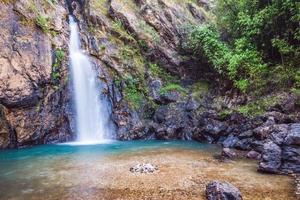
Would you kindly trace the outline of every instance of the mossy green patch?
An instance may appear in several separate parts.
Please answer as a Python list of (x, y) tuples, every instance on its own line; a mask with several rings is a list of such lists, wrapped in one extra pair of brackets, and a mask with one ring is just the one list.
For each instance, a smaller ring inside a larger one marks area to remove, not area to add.
[(191, 86), (191, 95), (194, 99), (198, 100), (202, 100), (200, 99), (203, 98), (203, 96), (204, 96), (209, 92), (210, 86), (208, 82), (203, 80), (204, 81), (199, 81), (195, 83)]
[(187, 93), (186, 89), (184, 89), (181, 85), (174, 83), (170, 83), (161, 88), (160, 92), (161, 94), (165, 94), (171, 91), (176, 91), (182, 93), (180, 94), (185, 94)]
[(279, 103), (280, 99), (278, 97), (274, 96), (268, 96), (253, 102), (248, 103), (248, 104), (237, 107), (235, 110), (242, 114), (246, 116), (253, 117), (257, 116), (262, 115), (269, 109)]

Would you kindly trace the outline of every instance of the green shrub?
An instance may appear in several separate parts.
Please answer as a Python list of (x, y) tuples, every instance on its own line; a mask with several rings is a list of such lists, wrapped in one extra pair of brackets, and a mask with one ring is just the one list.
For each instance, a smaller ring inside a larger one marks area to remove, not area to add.
[(128, 102), (131, 107), (135, 109), (139, 109), (142, 104), (144, 95), (142, 90), (140, 88), (139, 83), (140, 85), (140, 80), (131, 76), (127, 76), (125, 80), (125, 87), (123, 92), (125, 100)]
[(49, 18), (40, 14), (38, 14), (36, 18), (36, 24), (45, 32), (49, 32)]
[[(217, 16), (216, 23), (213, 24), (196, 26), (188, 28), (187, 41), (183, 46), (186, 50), (194, 52), (195, 56), (210, 63), (212, 67), (224, 77), (232, 81), (237, 88), (246, 93), (254, 90), (260, 92), (272, 87), (273, 89), (283, 87), (281, 86), (289, 87), (293, 84), (297, 85), (298, 80), (297, 76), (291, 76), (300, 67), (300, 28), (299, 24), (300, 18), (300, 2), (292, 0), (282, 0), (270, 1), (258, 0), (254, 1), (250, 0), (243, 0), (239, 1), (233, 0), (216, 0), (217, 5), (215, 12)], [(222, 40), (221, 33), (225, 33), (225, 40)], [(281, 74), (273, 73), (280, 70)], [(281, 80), (273, 81), (279, 77)]]
[(54, 52), (54, 61), (52, 67), (52, 71), (51, 75), (52, 81), (54, 86), (58, 86), (61, 78), (61, 66), (63, 61), (65, 57), (65, 52), (61, 49), (56, 49)]

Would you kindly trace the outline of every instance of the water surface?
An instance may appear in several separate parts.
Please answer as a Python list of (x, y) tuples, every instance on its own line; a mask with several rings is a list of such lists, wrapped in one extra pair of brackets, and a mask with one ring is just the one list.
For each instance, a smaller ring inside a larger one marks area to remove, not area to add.
[[(159, 141), (137, 141), (133, 142), (117, 142), (86, 146), (62, 145), (47, 145), (17, 150), (8, 150), (0, 152), (0, 199), (120, 199), (204, 199), (205, 186), (209, 181), (217, 179), (231, 182), (241, 190), (245, 199), (288, 199), (294, 199), (293, 192), (293, 181), (288, 177), (284, 176), (266, 175), (256, 172), (256, 163), (249, 160), (242, 160), (226, 163), (222, 163), (215, 159), (214, 154), (220, 153), (220, 147), (213, 145), (202, 144), (195, 142), (173, 141), (169, 142)], [(148, 162), (158, 165), (159, 171), (152, 174), (133, 174), (128, 170), (135, 164)]]

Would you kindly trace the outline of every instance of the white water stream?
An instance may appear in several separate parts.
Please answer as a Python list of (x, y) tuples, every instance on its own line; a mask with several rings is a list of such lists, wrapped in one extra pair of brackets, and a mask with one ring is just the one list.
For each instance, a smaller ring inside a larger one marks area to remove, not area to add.
[(80, 48), (80, 42), (78, 28), (77, 24), (71, 16), (69, 17), (70, 23), (70, 31), (71, 31), (69, 48), (72, 80), (74, 95), (74, 100), (76, 108), (76, 124), (77, 138), (76, 143), (83, 144), (88, 144), (101, 143), (105, 142), (105, 139), (110, 139), (113, 130), (110, 125), (109, 113), (107, 108), (108, 104), (106, 100), (100, 98), (100, 94), (101, 90), (98, 86), (97, 77), (97, 73), (94, 69), (88, 57), (84, 54)]

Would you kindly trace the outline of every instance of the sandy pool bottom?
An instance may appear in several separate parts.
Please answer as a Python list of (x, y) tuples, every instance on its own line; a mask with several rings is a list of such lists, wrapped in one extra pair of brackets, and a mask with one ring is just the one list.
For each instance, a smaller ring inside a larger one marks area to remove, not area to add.
[[(239, 188), (245, 200), (290, 200), (295, 199), (293, 192), (293, 180), (289, 177), (285, 176), (261, 174), (256, 171), (257, 164), (253, 161), (247, 160), (239, 160), (225, 163), (216, 160), (211, 152), (187, 149), (165, 149), (149, 150), (123, 153), (107, 156), (78, 157), (75, 159), (69, 156), (62, 156), (45, 161), (39, 165), (33, 165), (31, 170), (40, 172), (30, 176), (27, 183), (26, 179), (14, 184), (13, 188), (7, 188), (7, 193), (1, 195), (0, 199), (76, 199), (136, 200), (140, 199), (159, 200), (184, 200), (205, 199), (205, 187), (207, 183), (213, 180), (227, 181)], [(139, 163), (151, 163), (158, 166), (159, 170), (152, 174), (140, 174), (130, 172), (129, 168)], [(23, 188), (18, 195), (13, 191), (17, 188)], [(43, 170), (33, 169), (41, 166)]]

